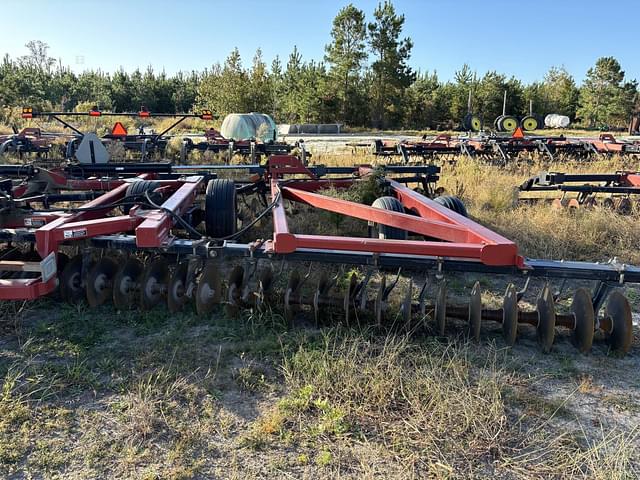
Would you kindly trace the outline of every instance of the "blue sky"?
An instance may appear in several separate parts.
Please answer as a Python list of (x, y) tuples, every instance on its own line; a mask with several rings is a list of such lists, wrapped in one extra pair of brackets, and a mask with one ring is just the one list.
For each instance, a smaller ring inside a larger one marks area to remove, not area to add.
[[(0, 54), (8, 53), (15, 57), (25, 53), (24, 43), (35, 38), (50, 44), (50, 54), (77, 71), (90, 68), (112, 71), (121, 66), (130, 71), (150, 64), (157, 70), (165, 69), (169, 73), (181, 70), (200, 70), (224, 59), (235, 46), (239, 48), (245, 65), (249, 65), (255, 51), (260, 46), (268, 63), (278, 54), (284, 61), (296, 44), (305, 59), (321, 59), (330, 36), (331, 22), (338, 10), (349, 2), (289, 0), (174, 0), (0, 0), (3, 22), (0, 31)], [(549, 67), (563, 65), (580, 81), (599, 56), (616, 56), (628, 77), (640, 79), (640, 59), (637, 21), (640, 16), (640, 1), (624, 0), (607, 2), (567, 0), (491, 1), (469, 0), (394, 0), (396, 10), (406, 15), (405, 32), (415, 42), (410, 64), (416, 69), (437, 71), (441, 78), (448, 79), (465, 62), (480, 74), (493, 69), (518, 77), (527, 82), (542, 78)], [(360, 0), (352, 2), (370, 18), (378, 0)]]

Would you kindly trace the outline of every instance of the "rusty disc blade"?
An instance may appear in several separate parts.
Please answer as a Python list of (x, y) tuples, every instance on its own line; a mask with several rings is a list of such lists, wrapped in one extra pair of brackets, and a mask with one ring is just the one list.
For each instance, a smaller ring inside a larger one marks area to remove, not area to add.
[(443, 336), (445, 335), (446, 323), (446, 310), (447, 294), (446, 281), (443, 280), (438, 287), (435, 309), (436, 328), (437, 328), (438, 335)]
[(105, 303), (108, 299), (112, 298), (113, 286), (113, 279), (118, 270), (118, 266), (115, 261), (108, 257), (104, 257), (98, 260), (88, 274), (85, 287), (88, 304), (92, 307), (96, 307)]
[[(86, 297), (83, 279), (82, 280), (83, 260), (83, 255), (80, 254), (73, 257), (67, 264), (59, 278), (60, 284), (60, 293), (63, 300), (71, 304), (76, 304), (81, 302)], [(92, 265), (88, 265), (86, 269), (90, 269)]]
[(614, 290), (609, 296), (604, 314), (606, 318), (610, 319), (611, 327), (610, 331), (605, 333), (607, 341), (612, 352), (618, 355), (624, 355), (630, 351), (633, 338), (632, 312), (627, 298), (618, 290)]
[(543, 352), (548, 354), (552, 347), (555, 335), (556, 316), (554, 299), (548, 284), (545, 285), (536, 301), (538, 318), (538, 322), (536, 330), (538, 342)]
[(167, 300), (168, 310), (172, 313), (177, 313), (183, 309), (188, 300), (187, 293), (188, 289), (187, 278), (189, 263), (188, 261), (183, 261), (178, 263), (170, 276), (167, 291)]
[(160, 303), (166, 295), (167, 287), (169, 280), (169, 269), (167, 261), (164, 257), (157, 257), (146, 266), (143, 271), (140, 282), (140, 304), (142, 310), (150, 310)]
[(591, 349), (593, 341), (595, 328), (595, 314), (591, 295), (588, 289), (582, 287), (577, 289), (574, 295), (571, 307), (575, 322), (571, 337), (573, 345), (582, 353), (588, 353)]
[(406, 326), (409, 326), (411, 319), (412, 307), (413, 285), (411, 279), (410, 281), (402, 304), (401, 310), (403, 321)]
[(469, 304), (468, 333), (469, 337), (478, 342), (480, 338), (480, 334), (482, 314), (482, 308), (481, 289), (479, 281), (475, 283), (471, 291)]
[(228, 283), (227, 296), (225, 306), (225, 310), (228, 317), (237, 317), (240, 312), (242, 291), (244, 276), (244, 268), (237, 264), (232, 270), (229, 276)]
[(507, 287), (503, 303), (503, 320), (502, 324), (503, 336), (507, 345), (512, 346), (514, 345), (517, 337), (518, 313), (518, 307), (517, 292), (515, 286), (510, 283)]
[(299, 308), (299, 304), (298, 300), (299, 294), (299, 289), (301, 282), (301, 276), (297, 270), (292, 270), (290, 273), (284, 297), (284, 314), (285, 318), (290, 325), (292, 323)]
[(384, 295), (386, 288), (386, 276), (383, 276), (379, 285), (377, 293), (374, 304), (374, 310), (376, 322), (377, 326), (381, 326), (384, 315), (386, 308), (386, 300), (384, 299)]
[(345, 292), (343, 303), (345, 314), (345, 322), (348, 326), (350, 322), (350, 314), (353, 307), (353, 299), (357, 285), (357, 276), (355, 272), (353, 272), (350, 277), (348, 286)]
[(198, 315), (205, 315), (211, 313), (216, 304), (220, 303), (222, 296), (222, 286), (220, 277), (218, 267), (214, 262), (208, 262), (204, 267), (199, 278), (195, 294), (196, 308)]
[(138, 303), (139, 287), (139, 280), (143, 270), (143, 264), (137, 259), (131, 256), (117, 272), (113, 280), (113, 300), (114, 304), (118, 310), (129, 310)]

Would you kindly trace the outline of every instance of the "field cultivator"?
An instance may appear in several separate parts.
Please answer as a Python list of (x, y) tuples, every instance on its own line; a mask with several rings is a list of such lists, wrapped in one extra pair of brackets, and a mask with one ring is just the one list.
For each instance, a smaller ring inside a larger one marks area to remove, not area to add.
[(593, 156), (632, 155), (640, 155), (640, 140), (620, 140), (609, 134), (602, 134), (597, 138), (567, 137), (563, 135), (555, 136), (525, 135), (523, 131), (517, 129), (513, 135), (484, 134), (470, 137), (465, 136), (453, 137), (444, 133), (431, 139), (424, 137), (421, 141), (375, 140), (370, 144), (372, 154), (382, 156), (400, 156), (405, 163), (413, 162), (414, 157), (423, 160), (438, 158), (451, 159), (459, 155), (505, 164), (524, 154), (528, 156), (539, 155), (547, 158), (552, 161), (560, 157), (571, 157), (587, 159)]
[[(538, 175), (528, 179), (518, 188), (522, 192), (533, 193), (539, 195), (534, 197), (528, 196), (520, 196), (520, 200), (529, 202), (543, 200), (551, 201), (554, 207), (558, 208), (601, 207), (607, 208), (622, 214), (630, 214), (638, 208), (637, 201), (640, 197), (633, 197), (640, 194), (640, 174), (635, 172), (600, 173), (594, 174), (571, 174), (555, 172), (543, 172)], [(561, 194), (561, 198), (551, 198), (543, 196), (548, 192), (557, 192)]]
[[(283, 142), (277, 142), (275, 138), (271, 141), (265, 142), (258, 139), (240, 140), (229, 139), (222, 136), (218, 130), (211, 128), (205, 132), (205, 141), (195, 143), (191, 138), (187, 137), (183, 138), (181, 146), (180, 163), (187, 163), (189, 153), (193, 151), (206, 152), (211, 152), (215, 154), (226, 153), (226, 164), (230, 164), (234, 155), (240, 155), (246, 158), (252, 163), (260, 162), (261, 158), (273, 155), (284, 155), (288, 154), (293, 150), (294, 146)], [(302, 141), (294, 147), (301, 148), (304, 159), (311, 156), (304, 148), (304, 142)]]
[[(633, 331), (630, 303), (615, 287), (640, 281), (640, 268), (612, 262), (601, 264), (524, 258), (515, 243), (468, 218), (461, 200), (448, 196), (433, 197), (439, 174), (439, 166), (388, 165), (375, 170), (365, 165), (350, 167), (307, 166), (295, 155), (273, 155), (262, 165), (176, 166), (141, 164), (147, 171), (110, 172), (101, 185), (84, 185), (92, 200), (77, 201), (62, 189), (42, 209), (44, 194), (25, 196), (25, 192), (5, 189), (0, 241), (6, 245), (0, 254), (0, 300), (31, 300), (56, 292), (62, 300), (72, 303), (86, 301), (92, 308), (110, 302), (117, 310), (151, 309), (163, 303), (173, 313), (193, 305), (198, 315), (211, 315), (217, 305), (223, 305), (228, 315), (237, 315), (244, 309), (262, 312), (279, 307), (290, 324), (307, 312), (318, 324), (339, 318), (348, 325), (369, 321), (378, 326), (400, 325), (410, 331), (426, 331), (444, 336), (452, 319), (463, 321), (470, 336), (478, 339), (483, 321), (500, 324), (507, 345), (513, 345), (529, 324), (534, 329), (543, 352), (551, 349), (559, 327), (570, 330), (573, 342), (582, 353), (590, 351), (596, 333), (604, 337), (611, 351), (624, 355), (631, 347)], [(480, 284), (476, 283), (466, 304), (450, 304), (446, 276), (454, 272), (469, 272), (480, 275), (505, 275), (509, 281), (501, 308), (483, 308)], [(548, 282), (538, 297), (535, 310), (527, 311), (518, 306), (532, 277), (562, 282), (567, 279), (596, 281), (595, 289), (578, 288), (567, 313), (558, 308), (556, 292)], [(339, 218), (352, 220), (362, 234), (336, 235), (321, 229)], [(98, 180), (91, 177), (77, 179), (76, 187)], [(393, 294), (400, 299), (397, 309), (391, 308)], [(356, 202), (351, 195), (357, 191), (363, 195)]]
[[(139, 112), (127, 113), (101, 112), (96, 106), (87, 112), (39, 112), (27, 106), (22, 113), (22, 118), (27, 119), (45, 117), (55, 120), (73, 132), (73, 137), (64, 144), (63, 155), (66, 160), (76, 160), (80, 163), (105, 163), (109, 161), (109, 154), (105, 146), (115, 142), (123, 146), (124, 150), (138, 153), (140, 158), (143, 162), (151, 155), (155, 153), (163, 154), (166, 149), (169, 139), (168, 133), (188, 118), (199, 118), (205, 120), (214, 119), (211, 110), (204, 110), (199, 114), (187, 114), (153, 113), (142, 107)], [(137, 134), (130, 134), (121, 122), (116, 122), (111, 132), (101, 137), (97, 137), (94, 133), (84, 132), (64, 119), (64, 117), (89, 117), (93, 118), (110, 117), (134, 117), (142, 119), (159, 118), (176, 118), (176, 121), (158, 133), (147, 133), (142, 126)]]

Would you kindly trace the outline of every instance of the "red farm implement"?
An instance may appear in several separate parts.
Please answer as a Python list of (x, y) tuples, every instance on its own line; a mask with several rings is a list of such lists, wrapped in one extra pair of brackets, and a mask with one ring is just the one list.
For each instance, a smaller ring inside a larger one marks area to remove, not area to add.
[[(0, 241), (5, 244), (0, 260), (0, 298), (7, 300), (32, 300), (57, 290), (63, 300), (73, 303), (87, 301), (92, 308), (110, 302), (119, 310), (138, 308), (147, 310), (164, 303), (173, 313), (193, 304), (199, 315), (208, 315), (221, 303), (231, 315), (246, 309), (262, 310), (279, 304), (290, 323), (308, 311), (317, 323), (337, 314), (348, 324), (369, 318), (377, 327), (393, 320), (389, 306), (392, 292), (400, 290), (400, 319), (409, 330), (423, 329), (443, 336), (451, 319), (463, 321), (470, 335), (478, 339), (482, 322), (498, 322), (509, 346), (529, 326), (535, 329), (542, 350), (550, 351), (559, 326), (569, 330), (575, 346), (584, 353), (590, 350), (596, 333), (605, 337), (611, 350), (624, 355), (631, 347), (633, 331), (629, 302), (615, 287), (628, 282), (640, 283), (640, 268), (612, 262), (604, 264), (524, 258), (515, 243), (468, 218), (463, 204), (456, 197), (432, 197), (440, 169), (435, 166), (335, 167), (309, 166), (293, 155), (272, 155), (264, 165), (174, 166), (149, 163), (125, 171), (91, 172), (63, 171), (58, 189), (18, 189), (30, 179), (15, 170), (5, 183)], [(483, 308), (479, 282), (472, 289), (468, 304), (450, 305), (445, 277), (452, 272), (504, 275), (509, 281), (501, 308)], [(570, 279), (597, 281), (595, 289), (578, 288), (569, 312), (556, 311), (556, 297), (549, 284), (541, 288), (536, 310), (525, 311), (518, 305), (532, 277), (560, 281)], [(360, 230), (348, 235), (330, 234), (314, 226), (314, 216), (321, 226), (338, 218), (352, 220)], [(326, 265), (360, 269), (364, 274), (332, 275)], [(368, 201), (348, 199), (354, 190), (376, 193)], [(274, 273), (273, 265), (290, 265), (288, 277)], [(400, 271), (410, 278), (402, 288)], [(80, 193), (91, 196), (90, 201), (78, 200)], [(387, 280), (388, 271), (398, 271), (393, 280)], [(429, 288), (435, 287), (434, 300), (429, 301)], [(522, 281), (525, 288), (519, 291), (514, 284)], [(295, 265), (306, 265), (306, 276)], [(414, 288), (414, 278), (420, 278), (419, 288)]]
[[(543, 172), (538, 175), (527, 179), (520, 187), (520, 191), (527, 194), (532, 194), (538, 196), (520, 196), (521, 200), (530, 202), (545, 199), (551, 201), (554, 207), (561, 208), (566, 207), (571, 208), (600, 206), (624, 214), (629, 214), (637, 210), (637, 199), (636, 195), (640, 195), (640, 174), (633, 172), (626, 172), (587, 174), (572, 174), (553, 172)], [(560, 197), (553, 198), (543, 196), (550, 192), (560, 193)]]

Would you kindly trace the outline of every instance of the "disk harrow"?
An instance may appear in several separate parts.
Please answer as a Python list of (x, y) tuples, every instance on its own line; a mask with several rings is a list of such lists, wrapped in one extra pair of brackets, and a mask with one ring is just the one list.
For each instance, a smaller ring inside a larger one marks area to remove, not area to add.
[[(543, 351), (550, 350), (559, 331), (566, 329), (579, 350), (588, 353), (595, 338), (604, 337), (611, 351), (621, 355), (630, 351), (633, 333), (629, 301), (615, 288), (623, 284), (640, 282), (640, 268), (611, 262), (606, 264), (528, 259), (519, 254), (516, 244), (469, 219), (459, 198), (433, 197), (440, 168), (432, 165), (389, 165), (376, 170), (368, 166), (342, 167), (309, 166), (295, 156), (274, 155), (263, 165), (210, 165), (207, 177), (199, 171), (206, 166), (171, 167), (171, 173), (145, 172), (132, 177), (112, 175), (113, 185), (91, 201), (69, 208), (37, 210), (38, 199), (26, 201), (19, 207), (42, 217), (42, 225), (1, 225), (0, 239), (6, 246), (0, 258), (0, 299), (31, 300), (57, 291), (63, 300), (72, 303), (86, 301), (92, 308), (111, 303), (117, 310), (167, 308), (173, 313), (194, 308), (198, 315), (210, 315), (219, 308), (229, 316), (240, 316), (244, 310), (279, 312), (290, 325), (309, 317), (318, 325), (338, 320), (350, 326), (370, 323), (379, 328), (399, 328), (445, 336), (461, 323), (471, 337), (478, 339), (485, 324), (495, 323), (509, 346), (532, 328)], [(504, 275), (509, 282), (501, 306), (483, 307), (482, 290), (477, 282), (465, 301), (449, 287), (448, 276), (457, 272), (485, 275)], [(361, 236), (334, 235), (312, 230), (312, 216), (351, 217), (362, 230)], [(594, 290), (578, 289), (568, 310), (562, 308), (552, 282), (568, 279), (596, 281)], [(521, 307), (531, 277), (545, 279), (533, 309)], [(353, 187), (377, 196), (367, 202), (345, 200), (339, 193)], [(238, 221), (241, 204), (245, 209), (242, 222)], [(264, 224), (269, 215), (272, 227)]]
[[(526, 180), (518, 189), (522, 192), (531, 193), (537, 196), (520, 196), (520, 200), (530, 202), (543, 200), (550, 201), (555, 208), (592, 208), (597, 206), (611, 210), (621, 214), (631, 214), (639, 208), (636, 195), (640, 195), (640, 174), (626, 171), (626, 172), (587, 174), (571, 174), (555, 172), (543, 172)], [(560, 198), (544, 197), (549, 192), (556, 192), (561, 194)]]

